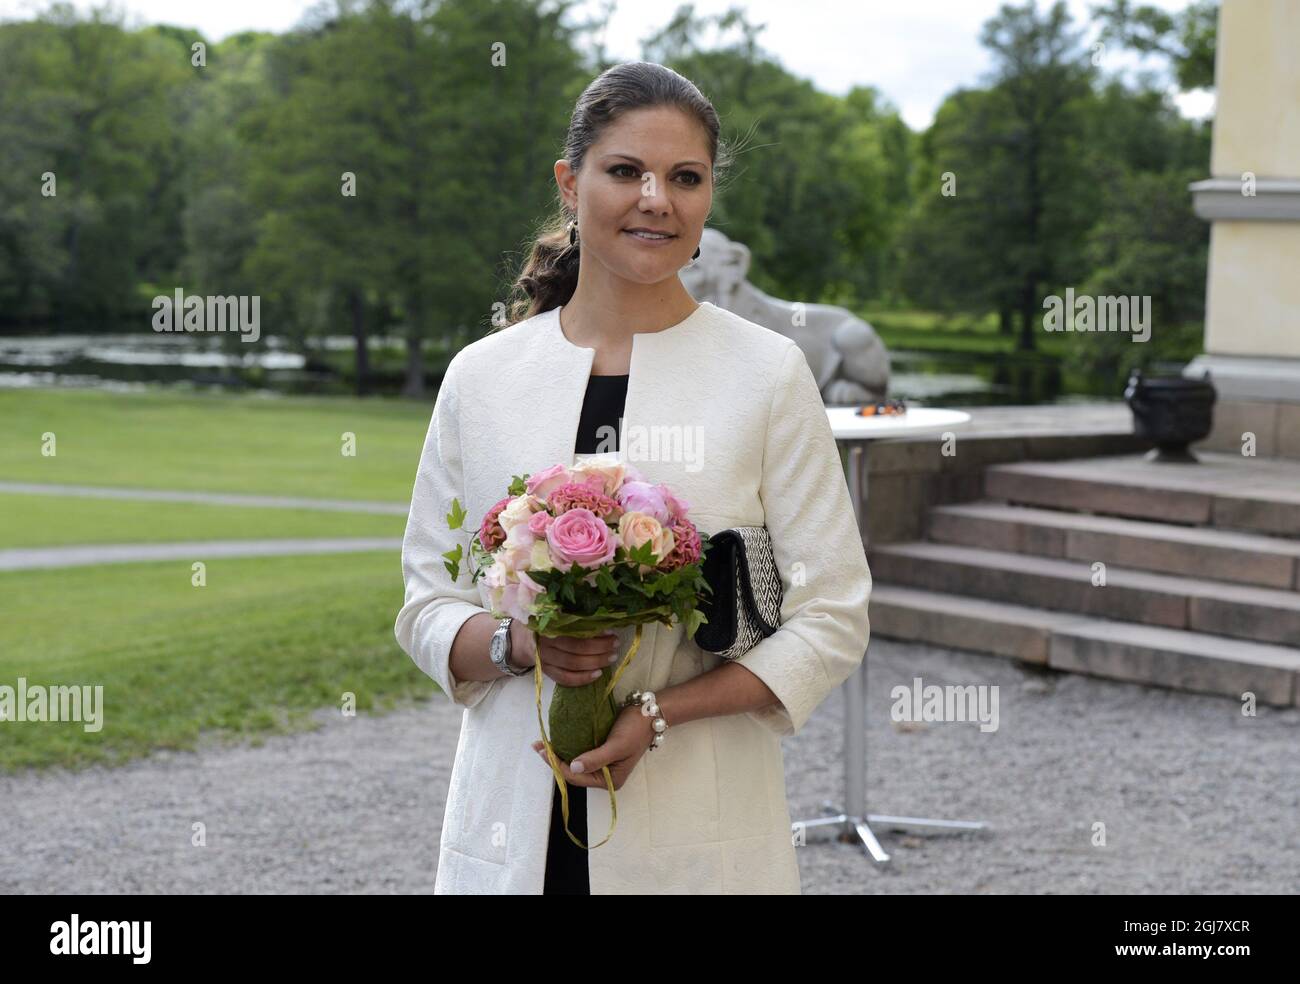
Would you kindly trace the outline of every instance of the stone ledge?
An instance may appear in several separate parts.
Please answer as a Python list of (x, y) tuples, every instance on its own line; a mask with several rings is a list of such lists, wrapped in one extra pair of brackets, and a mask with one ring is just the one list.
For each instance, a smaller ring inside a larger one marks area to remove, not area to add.
[(1081, 673), (1129, 682), (1240, 699), (1243, 692), (1254, 692), (1262, 703), (1283, 707), (1300, 705), (1300, 652), (1289, 648), (1174, 629), (1164, 629), (880, 583), (873, 587), (870, 608), (872, 635), (991, 654), (1049, 666), (1060, 671)]
[(1255, 195), (1242, 194), (1244, 183), (1241, 178), (1214, 178), (1198, 181), (1188, 185), (1193, 197), (1194, 212), (1200, 217), (1210, 221), (1300, 221), (1300, 180), (1256, 177), (1254, 184)]
[(870, 542), (883, 544), (919, 538), (929, 506), (978, 500), (984, 495), (984, 470), (992, 465), (1030, 460), (1042, 461), (1136, 453), (1150, 449), (1151, 443), (1133, 435), (1132, 415), (1126, 404), (1116, 401), (1105, 403), (1015, 407), (961, 407), (972, 415), (972, 422), (956, 430), (955, 454), (944, 456), (942, 438), (937, 434), (872, 442), (868, 456), (866, 528)]

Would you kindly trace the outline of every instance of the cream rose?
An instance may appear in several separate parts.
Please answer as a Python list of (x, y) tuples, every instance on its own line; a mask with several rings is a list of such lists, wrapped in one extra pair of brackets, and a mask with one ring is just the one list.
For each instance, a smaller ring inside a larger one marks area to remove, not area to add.
[(535, 495), (526, 493), (515, 498), (500, 512), (498, 520), (503, 530), (509, 535), (511, 530), (517, 525), (528, 522), (533, 514), (545, 508), (544, 502)]
[(612, 497), (623, 482), (627, 474), (627, 467), (623, 462), (606, 458), (597, 457), (579, 460), (569, 469), (574, 482), (587, 483), (593, 476), (600, 478), (602, 483), (601, 490), (605, 495)]
[(535, 571), (549, 571), (554, 569), (547, 542), (542, 537), (534, 540), (531, 550), (531, 555), (529, 563), (529, 569)]

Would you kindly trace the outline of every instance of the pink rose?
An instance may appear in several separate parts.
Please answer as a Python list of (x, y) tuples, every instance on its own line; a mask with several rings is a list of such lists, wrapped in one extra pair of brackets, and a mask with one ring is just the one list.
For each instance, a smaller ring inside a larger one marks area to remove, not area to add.
[(569, 470), (562, 465), (557, 463), (538, 473), (532, 475), (525, 481), (526, 491), (545, 500), (551, 490), (572, 480)]
[(535, 538), (540, 538), (544, 537), (547, 528), (554, 519), (548, 512), (540, 511), (533, 514), (528, 523), (528, 528)]
[(653, 517), (661, 524), (669, 524), (671, 520), (669, 509), (662, 492), (663, 486), (640, 481), (630, 481), (624, 483), (617, 493), (617, 500), (625, 511), (645, 514)]
[(608, 563), (613, 559), (617, 544), (605, 522), (591, 511), (584, 508), (573, 508), (556, 517), (546, 530), (546, 536), (555, 566), (562, 570), (570, 570), (574, 564), (587, 568), (593, 568)]

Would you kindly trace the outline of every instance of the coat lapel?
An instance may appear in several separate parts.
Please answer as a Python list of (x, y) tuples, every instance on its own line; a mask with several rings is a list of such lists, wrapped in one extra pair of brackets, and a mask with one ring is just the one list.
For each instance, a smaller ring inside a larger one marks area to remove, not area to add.
[[(573, 463), (578, 426), (596, 350), (575, 345), (562, 335), (557, 308), (541, 314), (519, 337), (523, 357), (501, 360), (489, 370), (484, 368), (462, 395), (462, 440), (465, 450), (467, 511), (480, 519), (504, 494), (514, 474), (536, 473), (556, 463)], [(699, 310), (687, 320), (664, 331), (633, 334), (622, 434), (619, 438), (619, 458), (632, 463), (653, 481), (673, 481), (676, 476), (675, 462), (629, 459), (627, 435), (645, 434), (662, 425), (698, 423), (684, 391), (674, 390), (678, 381), (695, 386), (689, 375), (691, 344), (702, 323)]]

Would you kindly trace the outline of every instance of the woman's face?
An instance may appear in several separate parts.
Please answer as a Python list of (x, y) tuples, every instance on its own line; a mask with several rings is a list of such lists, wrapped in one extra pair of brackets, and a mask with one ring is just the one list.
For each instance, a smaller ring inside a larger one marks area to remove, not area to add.
[[(654, 284), (674, 275), (689, 262), (700, 241), (712, 201), (713, 179), (706, 136), (698, 122), (674, 107), (656, 107), (624, 112), (588, 150), (579, 177), (564, 160), (556, 161), (556, 177), (567, 205), (576, 210), (582, 262), (596, 262), (616, 276), (637, 283)], [(637, 228), (669, 233), (669, 239), (642, 239), (629, 231)]]

